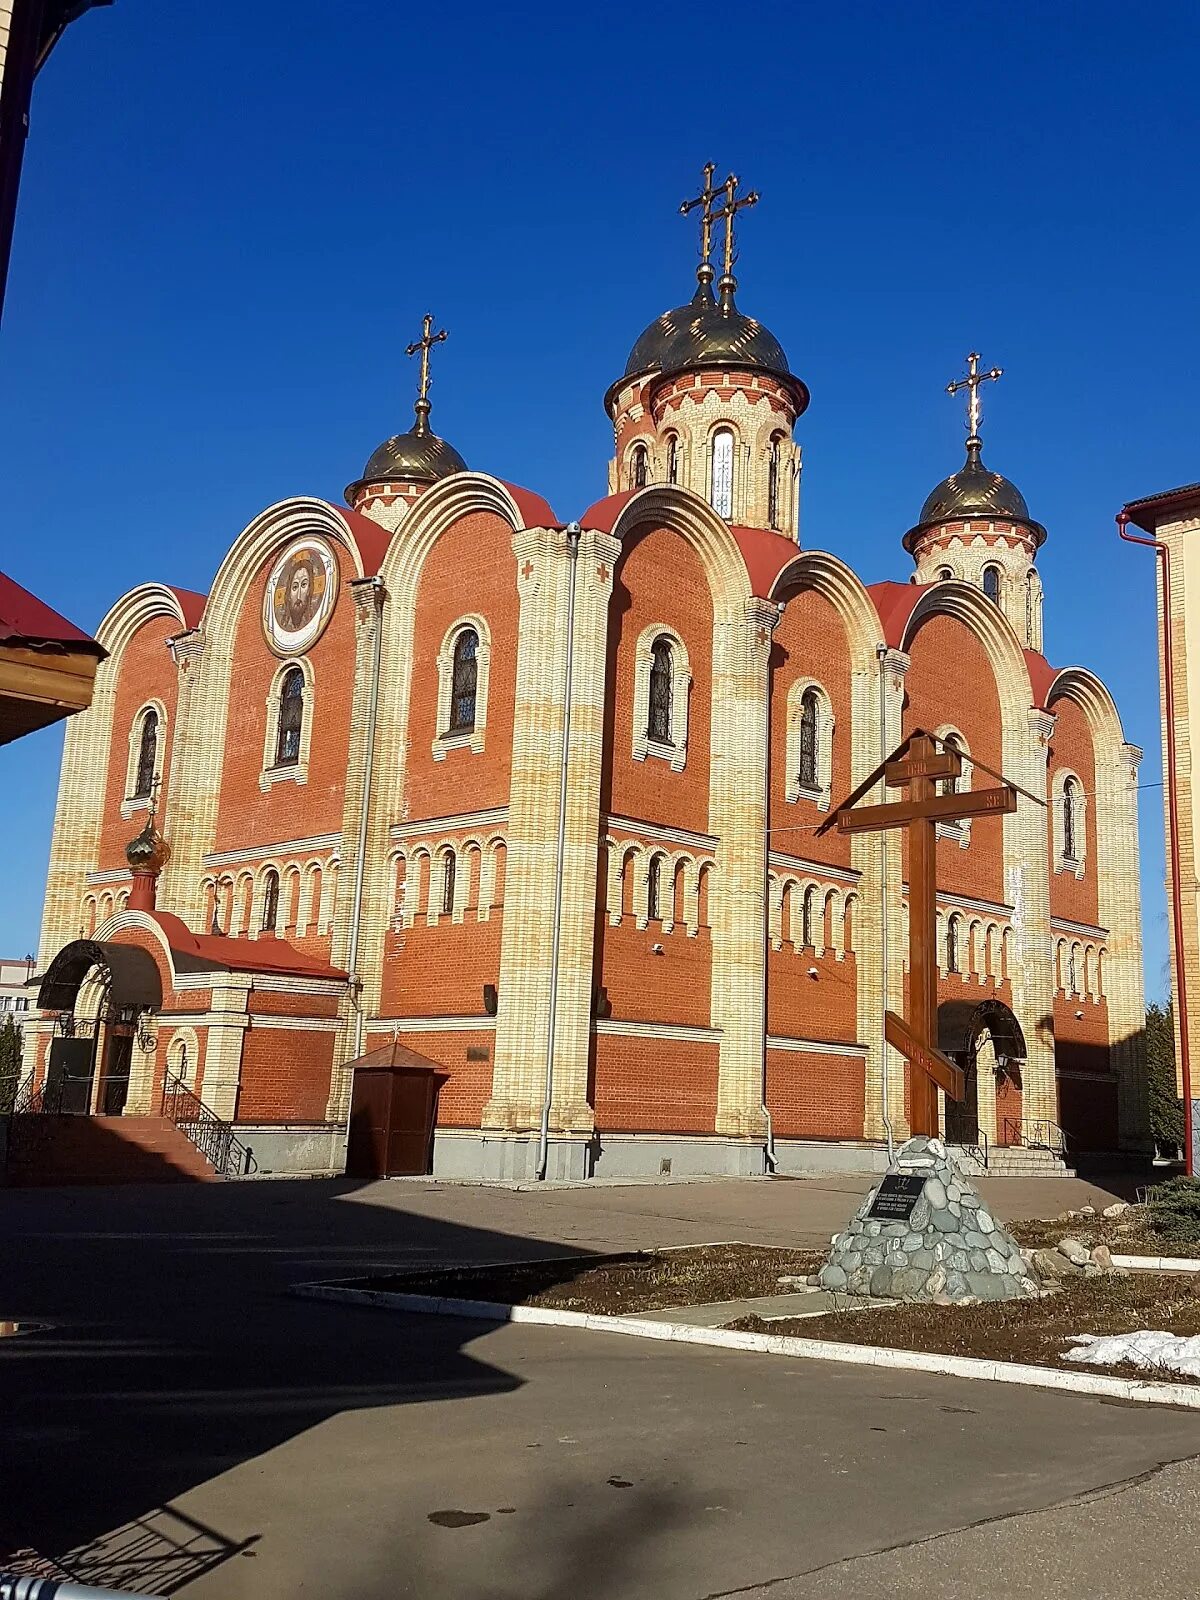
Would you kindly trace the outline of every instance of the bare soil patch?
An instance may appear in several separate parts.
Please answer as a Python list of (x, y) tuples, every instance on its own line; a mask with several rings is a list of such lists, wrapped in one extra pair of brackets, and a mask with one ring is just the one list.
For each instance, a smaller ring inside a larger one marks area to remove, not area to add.
[[(1139, 1272), (1126, 1278), (1106, 1276), (1063, 1280), (1059, 1292), (1041, 1299), (944, 1306), (915, 1303), (828, 1313), (818, 1317), (780, 1320), (749, 1317), (728, 1324), (737, 1329), (808, 1338), (1081, 1370), (1080, 1365), (1064, 1360), (1069, 1337), (1080, 1333), (1109, 1334), (1149, 1329), (1184, 1335), (1200, 1334), (1200, 1282), (1167, 1274)], [(1084, 1371), (1105, 1370), (1127, 1376), (1150, 1377), (1145, 1370), (1124, 1365), (1103, 1369), (1089, 1365)], [(1190, 1381), (1172, 1372), (1170, 1381)]]
[(731, 1243), (600, 1257), (586, 1257), (396, 1274), (351, 1280), (354, 1288), (617, 1315), (780, 1294), (777, 1278), (787, 1275), (803, 1277), (820, 1267), (823, 1253)]
[(1064, 1216), (1053, 1219), (1020, 1220), (1006, 1224), (1016, 1241), (1025, 1249), (1054, 1249), (1063, 1237), (1073, 1237), (1090, 1248), (1103, 1243), (1115, 1254), (1200, 1259), (1200, 1242), (1179, 1242), (1155, 1233), (1150, 1226), (1145, 1208), (1138, 1207), (1116, 1218), (1082, 1215)]

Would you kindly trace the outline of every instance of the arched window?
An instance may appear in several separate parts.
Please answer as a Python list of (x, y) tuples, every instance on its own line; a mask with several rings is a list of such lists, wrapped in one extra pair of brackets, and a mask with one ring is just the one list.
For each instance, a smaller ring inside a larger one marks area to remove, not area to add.
[[(944, 742), (944, 747), (947, 752), (956, 752), (961, 756), (963, 752), (962, 742), (956, 734), (948, 734)], [(957, 792), (959, 779), (953, 776), (944, 778), (941, 782), (941, 794), (950, 795)]]
[(953, 571), (948, 567), (943, 567), (938, 569), (936, 577), (940, 581), (947, 581), (953, 578)]
[(1035, 648), (1035, 576), (1034, 569), (1030, 568), (1026, 575), (1025, 596), (1027, 645), (1031, 648)]
[(465, 628), (458, 636), (454, 644), (450, 716), (450, 732), (469, 732), (475, 728), (478, 673), (478, 635), (473, 628)]
[(733, 517), (733, 483), (734, 437), (731, 429), (721, 428), (713, 435), (710, 501), (717, 514), (727, 519)]
[(801, 702), (798, 779), (801, 788), (818, 788), (818, 753), (817, 749), (818, 697), (815, 689), (810, 688), (804, 691)]
[(291, 667), (285, 674), (281, 685), (276, 750), (276, 766), (294, 766), (299, 762), (304, 714), (304, 675), (301, 667)]
[(779, 435), (774, 435), (770, 442), (768, 474), (768, 527), (774, 530), (779, 530), (779, 485), (781, 458), (781, 441)]
[(678, 482), (678, 439), (674, 433), (667, 436), (666, 447), (666, 467), (667, 483), (673, 485)]
[(1068, 778), (1064, 786), (1062, 803), (1063, 809), (1063, 851), (1064, 859), (1072, 863), (1078, 862), (1079, 858), (1080, 787), (1076, 779)]
[(456, 860), (453, 850), (446, 850), (443, 855), (442, 862), (443, 866), (442, 881), (442, 915), (450, 916), (454, 913), (455, 901)]
[(156, 770), (159, 719), (157, 711), (151, 706), (144, 714), (142, 722), (135, 785), (132, 798), (142, 799), (151, 797)]
[(267, 871), (264, 881), (261, 927), (262, 932), (274, 932), (277, 926), (280, 882), (279, 873), (273, 868)]
[(632, 468), (631, 472), (632, 488), (639, 489), (646, 487), (648, 473), (646, 445), (638, 443), (634, 448), (632, 456)]
[(946, 959), (947, 971), (953, 973), (960, 973), (960, 931), (961, 919), (956, 915), (952, 915), (947, 923), (946, 946)]
[(802, 944), (806, 947), (815, 947), (814, 934), (815, 912), (815, 889), (810, 885), (805, 891), (802, 903)]
[(1077, 948), (1076, 944), (1071, 944), (1068, 949), (1067, 993), (1074, 995), (1078, 989), (1077, 976)]
[(989, 565), (983, 569), (982, 584), (985, 596), (995, 604), (999, 605), (1001, 576), (999, 566)]
[(670, 743), (672, 726), (673, 671), (672, 648), (669, 640), (659, 637), (652, 645), (649, 684), (649, 702), (647, 732), (648, 738), (660, 743)]
[(661, 856), (653, 855), (649, 863), (647, 885), (647, 921), (661, 921)]

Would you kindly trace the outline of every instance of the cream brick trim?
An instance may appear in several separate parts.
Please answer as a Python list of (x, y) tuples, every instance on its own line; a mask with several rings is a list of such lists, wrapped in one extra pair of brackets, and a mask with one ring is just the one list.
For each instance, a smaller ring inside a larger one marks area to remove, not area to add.
[[(970, 758), (969, 744), (959, 728), (951, 724), (944, 724), (934, 730), (935, 736), (943, 740), (953, 739), (962, 757), (962, 772), (957, 784), (959, 792), (969, 791), (973, 786), (973, 764)], [(947, 838), (958, 843), (963, 850), (970, 845), (972, 818), (965, 817), (956, 822), (938, 822), (936, 829), (937, 836)]]
[(127, 882), (132, 877), (131, 870), (127, 867), (108, 870), (103, 872), (89, 872), (86, 876), (86, 882), (89, 887)]
[(786, 1052), (860, 1057), (864, 1059), (869, 1055), (869, 1046), (857, 1042), (822, 1040), (773, 1035), (767, 1037), (766, 1048)]
[(198, 1035), (191, 1020), (174, 1017), (168, 1018), (167, 1014), (159, 1013), (160, 1039), (170, 1025), (171, 1030), (166, 1043), (164, 1059), (168, 1070), (183, 1081), (188, 1087), (195, 1089), (200, 1058)]
[(128, 734), (128, 754), (124, 795), (120, 807), (121, 818), (128, 820), (136, 812), (150, 809), (151, 795), (137, 796), (134, 792), (140, 759), (143, 723), (148, 712), (153, 711), (157, 717), (156, 739), (152, 778), (161, 785), (168, 736), (169, 720), (165, 704), (159, 697), (152, 697), (144, 702), (133, 715)]
[(660, 841), (710, 853), (715, 850), (719, 842), (716, 836), (657, 824), (610, 813), (601, 817), (601, 826), (611, 832), (630, 832), (651, 840)]
[(720, 1043), (723, 1031), (717, 1028), (655, 1022), (635, 1021), (622, 1019), (598, 1018), (593, 1020), (591, 1030), (594, 1034), (693, 1042)]
[(418, 1016), (402, 1017), (388, 1016), (368, 1017), (366, 1025), (367, 1033), (389, 1030), (397, 1032), (493, 1032), (497, 1025), (497, 1018), (489, 1015), (473, 1016)]
[[(686, 645), (676, 631), (663, 623), (651, 623), (639, 636), (635, 649), (635, 676), (633, 685), (632, 758), (640, 762), (652, 757), (667, 761), (674, 772), (684, 770), (687, 755), (689, 706), (692, 677)], [(652, 738), (648, 730), (651, 674), (654, 644), (661, 639), (666, 640), (670, 649), (671, 669), (671, 740), (663, 741)]]
[[(436, 724), (437, 731), (432, 742), (432, 753), (435, 760), (444, 760), (451, 751), (458, 748), (468, 748), (477, 755), (484, 751), (490, 674), (491, 635), (487, 620), (480, 614), (466, 614), (452, 623), (443, 638), (436, 660), (438, 679)], [(454, 652), (460, 635), (472, 629), (477, 635), (475, 720), (472, 729), (450, 730), (453, 684)]]
[(392, 825), (389, 830), (389, 839), (396, 841), (428, 836), (439, 836), (464, 830), (488, 829), (506, 824), (508, 820), (508, 806), (501, 806), (488, 809), (409, 821)]
[(259, 1013), (251, 1013), (248, 1019), (250, 1030), (255, 1031), (261, 1029), (305, 1032), (309, 1031), (337, 1033), (343, 1024), (340, 1018), (320, 1018), (281, 1016)]
[(265, 860), (269, 857), (282, 857), (305, 854), (323, 850), (337, 849), (342, 843), (342, 833), (329, 833), (322, 835), (254, 846), (239, 847), (205, 854), (201, 859), (202, 867), (213, 868), (253, 861)]
[[(306, 655), (282, 661), (273, 676), (267, 697), (263, 765), (259, 780), (260, 788), (265, 792), (271, 785), (282, 782), (294, 782), (301, 785), (307, 784), (312, 731), (315, 711), (315, 682), (311, 659)], [(294, 668), (301, 671), (304, 685), (299, 756), (297, 762), (285, 765), (277, 764), (282, 687), (285, 678)]]
[(860, 869), (847, 868), (790, 854), (781, 850), (772, 849), (769, 853), (769, 864), (773, 867), (805, 873), (815, 877), (857, 886), (863, 875)]

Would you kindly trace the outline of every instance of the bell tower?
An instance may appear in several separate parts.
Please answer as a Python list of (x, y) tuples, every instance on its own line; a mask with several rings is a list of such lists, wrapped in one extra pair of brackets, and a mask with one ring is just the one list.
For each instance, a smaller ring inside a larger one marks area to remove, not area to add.
[(912, 581), (924, 585), (953, 579), (977, 585), (1004, 613), (1024, 648), (1042, 650), (1042, 590), (1035, 557), (1046, 537), (1046, 528), (1031, 518), (1023, 495), (1010, 480), (986, 468), (982, 461), (980, 389), (984, 383), (1001, 379), (1003, 368), (980, 371), (980, 355), (973, 351), (967, 358), (967, 375), (946, 385), (948, 394), (967, 393), (966, 461), (961, 469), (935, 487), (924, 503), (918, 524), (904, 535), (903, 544), (917, 562)]

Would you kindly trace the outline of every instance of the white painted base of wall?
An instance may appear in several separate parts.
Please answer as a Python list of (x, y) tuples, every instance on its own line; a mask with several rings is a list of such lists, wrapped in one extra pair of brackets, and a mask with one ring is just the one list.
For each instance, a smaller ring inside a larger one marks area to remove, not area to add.
[(337, 1125), (306, 1126), (237, 1124), (235, 1128), (236, 1137), (253, 1152), (255, 1164), (254, 1175), (301, 1175), (342, 1173), (345, 1162), (345, 1127)]

